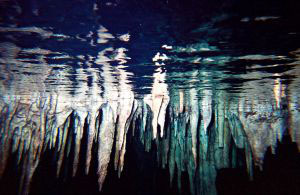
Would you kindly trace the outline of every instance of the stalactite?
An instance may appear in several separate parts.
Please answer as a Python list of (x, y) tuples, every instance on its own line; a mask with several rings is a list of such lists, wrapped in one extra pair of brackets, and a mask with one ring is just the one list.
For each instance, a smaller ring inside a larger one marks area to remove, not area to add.
[(150, 111), (146, 103), (144, 101), (143, 106), (143, 114), (142, 118), (143, 120), (141, 124), (141, 131), (142, 129), (144, 133), (146, 129), (147, 120), (148, 116), (148, 114)]
[(101, 106), (100, 110), (101, 114), (101, 121), (98, 132), (98, 167), (97, 172), (98, 176), (99, 190), (101, 191), (107, 172), (107, 169), (110, 159), (111, 152), (113, 145), (115, 129), (115, 125), (114, 120), (115, 117), (111, 107), (110, 108), (109, 104), (106, 103)]
[[(41, 151), (39, 146), (39, 142), (40, 142), (38, 134), (40, 130), (40, 128), (38, 129), (36, 129), (32, 132), (34, 133), (30, 140), (30, 147), (26, 154), (25, 153), (24, 161), (23, 170), (21, 178), (21, 183), (20, 188), (23, 188), (19, 191), (23, 194), (28, 194), (29, 192), (30, 185), (32, 178), (33, 175), (38, 165), (40, 159)], [(34, 156), (34, 154), (37, 154), (37, 156)]]
[(170, 114), (171, 118), (170, 123), (170, 141), (169, 156), (168, 160), (169, 166), (170, 180), (170, 184), (172, 187), (172, 182), (174, 177), (175, 167), (175, 151), (177, 134), (176, 134), (178, 126), (178, 122), (177, 117), (174, 116), (175, 114), (173, 110), (170, 110), (171, 113)]
[(218, 100), (218, 102), (216, 106), (217, 110), (216, 108), (216, 122), (218, 130), (219, 140), (219, 147), (223, 147), (224, 146), (224, 142), (223, 137), (225, 132), (224, 131), (224, 127), (225, 115), (224, 110), (225, 112), (224, 101), (224, 100), (222, 96), (220, 94), (220, 98), (216, 99)]
[(10, 147), (9, 142), (11, 141), (11, 137), (13, 134), (14, 133), (10, 131), (10, 127), (14, 117), (15, 116), (18, 109), (18, 106), (12, 107), (14, 105), (8, 106), (7, 104), (2, 111), (3, 115), (3, 123), (1, 131), (0, 152), (0, 176), (1, 178), (3, 174), (5, 169), (8, 158), (8, 154)]
[(127, 120), (125, 124), (125, 129), (123, 137), (124, 141), (123, 140), (122, 147), (120, 153), (120, 157), (118, 167), (118, 175), (120, 178), (121, 174), (121, 173), (123, 169), (124, 164), (124, 160), (126, 148), (126, 139), (127, 141), (126, 137), (129, 127), (132, 121), (132, 119), (136, 111), (137, 107), (137, 103), (138, 102), (134, 101), (132, 107), (132, 109), (130, 115)]
[(153, 113), (152, 126), (153, 128), (152, 132), (153, 130), (153, 138), (155, 139), (157, 135), (157, 131), (158, 121), (159, 111), (161, 107), (163, 102), (163, 98), (159, 96), (154, 96), (156, 97), (152, 97), (148, 102), (146, 98), (145, 100), (146, 102), (150, 107)]
[(206, 135), (207, 132), (207, 129), (211, 121), (212, 115), (212, 95), (210, 90), (204, 90), (204, 95), (202, 100), (201, 103), (202, 112), (201, 112), (203, 120), (203, 127)]
[(95, 131), (96, 131), (98, 125), (96, 119), (97, 112), (94, 109), (94, 111), (89, 113), (88, 116), (88, 124), (89, 124), (87, 128), (88, 134), (87, 149), (86, 162), (85, 173), (88, 174), (90, 166), (90, 162), (92, 157), (91, 154), (92, 146), (94, 142)]
[[(143, 135), (145, 148), (145, 151), (149, 152), (150, 151), (153, 137), (152, 127), (153, 115), (151, 112), (149, 112), (146, 117), (146, 122), (145, 131)], [(150, 111), (150, 108), (147, 104), (147, 110)]]
[[(170, 121), (167, 121), (167, 125), (165, 135), (163, 139), (162, 140), (162, 144), (161, 142), (162, 148), (161, 154), (162, 156), (160, 158), (162, 162), (161, 161), (162, 167), (163, 168), (165, 168), (166, 164), (167, 166), (168, 160), (168, 156), (170, 145)], [(168, 112), (166, 118), (168, 120), (170, 120), (170, 115), (169, 113), (171, 112)], [(167, 108), (170, 109), (170, 107)]]
[(74, 130), (75, 140), (75, 145), (74, 154), (73, 165), (72, 176), (74, 177), (76, 174), (78, 166), (79, 158), (80, 149), (81, 137), (81, 124), (82, 124), (80, 120), (82, 120), (82, 118), (75, 113), (74, 115), (73, 132)]
[(118, 117), (117, 126), (116, 145), (116, 149), (114, 163), (115, 170), (118, 170), (119, 168), (119, 164), (120, 156), (122, 148), (123, 143), (125, 138), (126, 127), (126, 123), (131, 113), (133, 105), (133, 99), (129, 98), (125, 98), (121, 100), (118, 107)]
[[(222, 159), (223, 165), (222, 169), (223, 168), (229, 167), (230, 163), (230, 159), (229, 154), (230, 154), (231, 138), (231, 133), (229, 125), (229, 122), (227, 118), (224, 118), (224, 129), (220, 131), (223, 131), (224, 138), (222, 139), (224, 140), (223, 143), (224, 143), (223, 148), (223, 157)], [(249, 163), (253, 163), (251, 162), (249, 161)], [(220, 136), (219, 137), (220, 139)]]
[(167, 107), (169, 103), (169, 101), (170, 101), (168, 96), (164, 96), (162, 99), (162, 103), (159, 111), (158, 120), (158, 124), (160, 127), (160, 137), (163, 137), (164, 133), (164, 129), (165, 123), (166, 113)]
[(71, 116), (69, 116), (64, 124), (62, 129), (63, 131), (62, 142), (59, 152), (57, 163), (57, 170), (56, 174), (58, 178), (61, 169), (62, 163), (65, 153), (65, 148), (66, 144), (67, 136), (69, 132), (70, 120)]
[[(191, 194), (194, 195), (195, 193), (194, 181), (195, 177), (195, 171), (197, 163), (197, 157), (195, 151), (196, 153), (196, 148), (192, 148), (197, 146), (195, 144), (195, 146), (193, 145), (194, 137), (192, 137), (197, 135), (191, 135), (194, 133), (191, 129), (191, 124), (196, 121), (191, 119), (188, 124), (187, 136), (186, 141), (186, 149), (187, 151), (185, 153), (186, 157), (185, 158), (186, 167), (188, 174), (189, 178), (190, 190)], [(197, 122), (198, 124), (198, 121)]]
[(136, 132), (138, 129), (138, 127), (142, 113), (142, 109), (141, 106), (140, 101), (136, 100), (136, 105), (137, 103), (136, 107), (137, 107), (132, 119), (131, 120), (131, 125), (132, 125), (131, 129), (132, 133), (131, 131), (132, 134), (130, 135), (134, 137)]
[(190, 127), (192, 139), (192, 151), (194, 159), (194, 161), (196, 166), (197, 156), (197, 133), (199, 117), (199, 107), (195, 89), (192, 89), (190, 92), (190, 102), (191, 102), (189, 107), (190, 123)]
[[(144, 145), (145, 151), (150, 152), (153, 143), (157, 144), (157, 160), (160, 167), (169, 169), (170, 185), (177, 183), (177, 187), (181, 192), (182, 173), (187, 171), (189, 180), (191, 194), (216, 194), (215, 181), (218, 169), (232, 167), (239, 167), (240, 159), (237, 149), (244, 151), (247, 171), (250, 179), (253, 178), (254, 161), (262, 160), (266, 147), (270, 146), (275, 148), (278, 139), (280, 140), (287, 126), (287, 122), (297, 125), (296, 112), (289, 107), (288, 112), (293, 112), (295, 116), (288, 118), (286, 110), (280, 110), (271, 104), (266, 109), (263, 103), (258, 101), (241, 100), (237, 105), (226, 98), (226, 94), (217, 94), (217, 99), (212, 101), (213, 92), (209, 89), (203, 92), (204, 96), (199, 99), (196, 89), (180, 91), (171, 88), (169, 96), (158, 96), (156, 100), (151, 99), (150, 103), (145, 98), (135, 99), (130, 97), (116, 101), (109, 100), (104, 103), (100, 100), (93, 108), (77, 105), (73, 107), (60, 101), (58, 97), (45, 97), (38, 99), (36, 105), (33, 101), (21, 100), (12, 100), (10, 104), (1, 103), (0, 130), (1, 135), (0, 144), (0, 177), (4, 171), (10, 153), (17, 152), (17, 160), (21, 169), (21, 192), (28, 193), (31, 179), (43, 153), (49, 149), (55, 150), (57, 167), (56, 176), (60, 176), (62, 164), (69, 165), (70, 156), (74, 157), (72, 164), (72, 176), (76, 174), (78, 168), (80, 150), (82, 143), (83, 131), (87, 130), (87, 149), (84, 161), (86, 165), (83, 169), (88, 174), (92, 157), (92, 148), (94, 143), (97, 147), (97, 154), (98, 166), (97, 170), (99, 187), (101, 191), (107, 174), (108, 162), (112, 161), (120, 177), (124, 164), (126, 150), (127, 136), (134, 136)], [(113, 143), (117, 147), (112, 159), (110, 159)], [(157, 102), (158, 107), (153, 112), (153, 102)], [(74, 145), (74, 155), (69, 155), (72, 150)], [(158, 129), (160, 129), (160, 136), (156, 136)], [(262, 132), (257, 132), (258, 128), (262, 128)], [(177, 173), (177, 181), (173, 181), (176, 175)], [(133, 132), (129, 135), (129, 130)]]

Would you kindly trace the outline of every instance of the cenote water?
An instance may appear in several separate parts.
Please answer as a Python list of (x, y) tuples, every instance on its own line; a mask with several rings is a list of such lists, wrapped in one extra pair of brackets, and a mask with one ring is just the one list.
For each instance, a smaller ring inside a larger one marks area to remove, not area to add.
[(300, 6), (298, 0), (73, 0), (0, 0), (0, 194), (187, 194), (196, 195), (231, 194), (296, 194), (300, 192)]

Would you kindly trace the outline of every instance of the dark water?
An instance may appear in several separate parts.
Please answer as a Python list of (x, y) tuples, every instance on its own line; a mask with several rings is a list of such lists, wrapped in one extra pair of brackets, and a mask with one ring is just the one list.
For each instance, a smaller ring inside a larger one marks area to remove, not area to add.
[[(72, 1), (2, 0), (0, 4), (0, 127), (1, 131), (0, 158), (1, 193), (37, 193), (60, 194), (71, 193), (170, 194), (214, 194), (218, 193), (259, 194), (300, 194), (299, 150), (300, 146), (300, 87), (300, 4), (297, 0), (237, 1), (233, 0), (217, 1), (141, 0), (90, 1), (76, 0)], [(103, 185), (100, 193), (98, 185)]]

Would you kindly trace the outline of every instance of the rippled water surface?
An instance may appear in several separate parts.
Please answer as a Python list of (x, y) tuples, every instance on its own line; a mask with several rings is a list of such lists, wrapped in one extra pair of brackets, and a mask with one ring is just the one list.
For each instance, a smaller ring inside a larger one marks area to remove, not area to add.
[[(140, 159), (146, 168), (132, 171), (136, 174), (166, 170), (160, 182), (165, 179), (165, 187), (173, 182), (177, 190), (163, 192), (169, 193), (214, 194), (219, 192), (215, 184), (219, 171), (225, 168), (239, 168), (245, 171), (247, 180), (252, 181), (257, 169), (263, 170), (265, 154), (270, 150), (274, 156), (285, 136), (294, 144), (298, 153), (300, 148), (300, 116), (299, 112), (300, 90), (300, 52), (299, 3), (295, 1), (240, 2), (236, 1), (213, 2), (203, 1), (121, 1), (55, 1), (7, 1), (0, 1), (0, 105), (1, 111), (0, 174), (2, 183), (9, 179), (8, 165), (14, 163), (18, 170), (14, 174), (18, 175), (18, 193), (29, 193), (34, 175), (40, 172), (44, 159), (51, 158), (58, 178), (67, 178), (85, 173), (95, 174), (97, 192), (104, 186), (102, 193), (110, 192), (111, 186), (117, 185), (112, 172), (118, 173), (120, 177), (129, 178), (131, 168), (125, 163)], [(144, 192), (158, 194), (160, 188), (158, 182)], [(157, 161), (150, 170), (146, 159)], [(299, 166), (295, 166), (295, 178), (299, 177)], [(70, 170), (63, 176), (60, 170)], [(142, 182), (135, 185), (147, 185)]]

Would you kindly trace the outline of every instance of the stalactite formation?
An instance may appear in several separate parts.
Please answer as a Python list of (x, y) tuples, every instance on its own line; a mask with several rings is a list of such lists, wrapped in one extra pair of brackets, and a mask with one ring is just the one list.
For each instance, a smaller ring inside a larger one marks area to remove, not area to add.
[[(57, 177), (61, 174), (63, 161), (72, 157), (72, 175), (75, 176), (79, 167), (79, 156), (84, 131), (87, 130), (87, 146), (84, 171), (88, 174), (92, 156), (91, 151), (94, 143), (97, 147), (97, 173), (100, 192), (104, 182), (109, 162), (113, 161), (120, 178), (123, 169), (126, 152), (126, 138), (128, 133), (138, 138), (145, 147), (145, 151), (150, 151), (153, 139), (156, 143), (158, 164), (162, 168), (168, 168), (170, 176), (170, 184), (172, 185), (175, 174), (177, 174), (177, 185), (180, 192), (182, 172), (188, 173), (191, 194), (216, 194), (215, 182), (217, 171), (222, 168), (237, 167), (245, 163), (250, 179), (253, 177), (253, 169), (255, 165), (261, 167), (265, 151), (270, 146), (274, 151), (277, 141), (281, 139), (286, 128), (293, 133), (297, 127), (294, 115), (299, 113), (290, 106), (285, 109), (279, 108), (276, 103), (260, 102), (259, 98), (249, 99), (240, 98), (238, 102), (230, 101), (228, 96), (222, 92), (204, 91), (204, 98), (196, 98), (197, 93), (195, 89), (185, 91), (172, 90), (169, 96), (156, 96), (152, 99), (131, 98), (121, 99), (117, 103), (110, 101), (103, 101), (93, 102), (93, 106), (86, 108), (82, 102), (67, 104), (58, 96), (47, 96), (37, 95), (35, 99), (18, 96), (1, 99), (1, 108), (0, 177), (4, 173), (9, 156), (13, 153), (17, 153), (17, 160), (22, 172), (19, 192), (26, 195), (29, 191), (31, 179), (39, 163), (42, 154), (49, 149), (55, 150), (56, 155)], [(110, 159), (113, 146), (115, 146), (114, 159)], [(72, 144), (74, 148), (74, 154), (70, 155)], [(239, 151), (243, 151), (244, 157), (239, 157)], [(288, 118), (288, 113), (293, 114)], [(240, 160), (245, 159), (244, 163)]]

